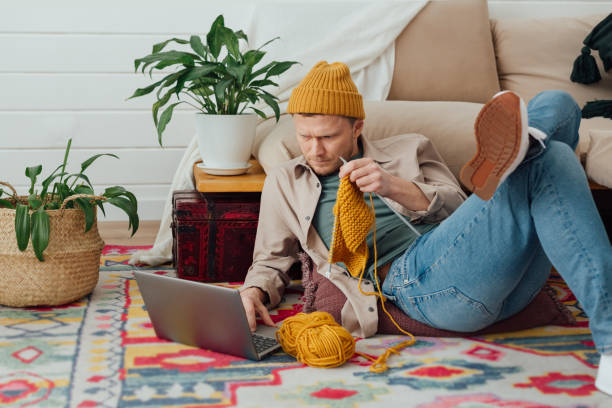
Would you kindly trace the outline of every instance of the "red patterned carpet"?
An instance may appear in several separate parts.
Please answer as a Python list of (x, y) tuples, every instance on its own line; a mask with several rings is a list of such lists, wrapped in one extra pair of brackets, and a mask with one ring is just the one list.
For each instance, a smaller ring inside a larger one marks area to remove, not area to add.
[[(548, 326), (524, 331), (470, 338), (419, 338), (416, 344), (389, 358), (390, 369), (380, 375), (368, 371), (370, 361), (356, 355), (342, 367), (330, 369), (311, 368), (298, 363), (282, 351), (260, 362), (255, 362), (158, 339), (154, 333), (133, 276), (133, 269), (145, 269), (162, 274), (174, 274), (172, 267), (137, 268), (127, 265), (127, 259), (137, 247), (107, 246), (103, 253), (99, 284), (91, 296), (64, 307), (19, 309), (0, 307), (0, 406), (61, 407), (131, 407), (154, 406), (185, 407), (397, 407), (441, 408), (494, 407), (532, 408), (553, 407), (612, 407), (611, 399), (596, 391), (593, 384), (598, 356), (594, 349), (586, 318), (562, 280), (554, 275), (549, 282), (576, 316), (578, 324), (572, 327)], [(295, 281), (280, 306), (272, 315), (275, 322), (301, 311), (301, 286)], [(357, 350), (376, 357), (403, 337), (386, 335), (357, 341)], [(236, 288), (240, 283), (225, 283)]]

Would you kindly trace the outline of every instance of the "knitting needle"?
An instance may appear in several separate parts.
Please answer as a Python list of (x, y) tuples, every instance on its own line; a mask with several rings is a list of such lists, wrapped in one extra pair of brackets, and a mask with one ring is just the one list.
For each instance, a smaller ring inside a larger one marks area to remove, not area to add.
[[(421, 236), (422, 235), (410, 222), (405, 219), (403, 215), (402, 215), (389, 204), (384, 197), (381, 196), (376, 193), (372, 193), (381, 200), (396, 216), (414, 232), (417, 236)], [(344, 164), (348, 163), (343, 157), (339, 156), (338, 155), (339, 158), (343, 163)]]

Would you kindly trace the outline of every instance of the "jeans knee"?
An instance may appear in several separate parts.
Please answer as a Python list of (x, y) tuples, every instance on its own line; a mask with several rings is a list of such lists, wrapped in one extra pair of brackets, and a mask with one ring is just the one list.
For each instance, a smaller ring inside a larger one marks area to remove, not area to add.
[(561, 90), (546, 90), (540, 92), (533, 98), (531, 102), (536, 102), (541, 99), (545, 100), (548, 105), (559, 107), (569, 107), (565, 109), (573, 110), (574, 112), (581, 111), (577, 103), (573, 97), (568, 92)]
[(574, 150), (577, 146), (579, 137), (578, 130), (580, 125), (582, 113), (580, 108), (574, 99), (568, 92), (560, 90), (547, 90), (539, 93), (529, 102), (530, 108), (540, 112), (544, 109), (554, 113), (550, 117), (554, 119), (555, 124), (548, 131), (553, 132), (548, 135), (567, 144)]
[(561, 173), (570, 169), (577, 170), (581, 173), (585, 173), (575, 153), (568, 144), (558, 141), (552, 140), (548, 145), (541, 157), (545, 164), (546, 168), (550, 169), (557, 173)]

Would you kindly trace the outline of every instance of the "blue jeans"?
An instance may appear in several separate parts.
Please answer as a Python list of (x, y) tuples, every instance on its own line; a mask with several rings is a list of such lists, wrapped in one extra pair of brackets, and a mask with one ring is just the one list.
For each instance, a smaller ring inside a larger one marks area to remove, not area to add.
[(435, 229), (418, 238), (402, 255), (395, 259), (383, 284), (383, 293), (409, 316), (433, 327), (463, 332), (475, 331), (518, 313), (536, 296), (546, 282), (552, 264), (564, 278), (588, 315), (595, 344), (600, 352), (612, 352), (612, 250), (602, 222), (592, 198), (584, 171), (574, 152), (578, 139), (578, 129), (581, 117), (580, 110), (570, 95), (561, 91), (545, 91), (533, 98), (528, 105), (529, 125), (545, 132), (548, 136), (545, 149), (533, 139), (524, 161), (498, 188), (491, 200), (485, 201), (473, 194), (450, 216)]

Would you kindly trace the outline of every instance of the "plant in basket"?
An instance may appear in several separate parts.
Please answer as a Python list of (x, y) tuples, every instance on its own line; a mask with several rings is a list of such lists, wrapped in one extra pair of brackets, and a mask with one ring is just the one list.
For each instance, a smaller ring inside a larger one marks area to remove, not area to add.
[(105, 214), (104, 205), (108, 204), (118, 207), (127, 214), (132, 235), (137, 231), (139, 223), (137, 211), (137, 201), (134, 195), (121, 186), (108, 187), (102, 194), (96, 195), (90, 180), (84, 173), (101, 156), (119, 157), (110, 153), (97, 154), (82, 162), (78, 172), (70, 173), (66, 169), (71, 145), (71, 138), (65, 150), (63, 162), (45, 178), (37, 189), (37, 181), (42, 172), (42, 165), (26, 167), (25, 174), (30, 180), (30, 187), (27, 196), (18, 196), (16, 191), (8, 182), (1, 182), (10, 192), (0, 189), (0, 304), (12, 306), (56, 305), (75, 300), (91, 292), (97, 283), (101, 250), (104, 244), (98, 233), (96, 211), (97, 207)]

